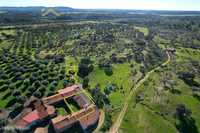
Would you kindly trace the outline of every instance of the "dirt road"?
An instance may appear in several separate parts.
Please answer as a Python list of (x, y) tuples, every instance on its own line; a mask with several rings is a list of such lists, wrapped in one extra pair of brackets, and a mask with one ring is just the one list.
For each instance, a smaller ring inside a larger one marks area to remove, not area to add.
[(157, 70), (158, 70), (162, 67), (160, 66), (164, 66), (167, 65), (170, 61), (170, 56), (168, 52), (166, 52), (166, 53), (168, 57), (167, 61), (162, 64), (159, 66), (148, 72), (143, 79), (140, 80), (131, 90), (124, 103), (124, 105), (117, 119), (108, 132), (109, 133), (117, 133), (119, 128), (120, 128), (120, 126), (125, 115), (128, 108), (128, 104), (129, 104), (132, 97), (132, 96), (137, 89), (138, 88), (149, 78), (149, 76)]

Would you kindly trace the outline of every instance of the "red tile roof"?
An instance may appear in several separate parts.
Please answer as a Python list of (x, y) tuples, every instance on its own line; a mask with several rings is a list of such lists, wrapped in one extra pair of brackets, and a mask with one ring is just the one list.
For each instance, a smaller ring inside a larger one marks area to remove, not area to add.
[(16, 123), (16, 126), (22, 128), (26, 127), (29, 123), (26, 121), (22, 119), (20, 120)]
[[(41, 116), (39, 115), (37, 110), (35, 110), (31, 112), (26, 115), (20, 120), (17, 122), (17, 125), (21, 127), (24, 127), (29, 124), (36, 120), (42, 119), (44, 118), (40, 118), (43, 116), (39, 117)], [(55, 113), (55, 108), (52, 106), (45, 106), (47, 107), (47, 114), (43, 114), (45, 115), (44, 116), (44, 117), (48, 115), (51, 115)]]
[(76, 91), (77, 87), (78, 88), (80, 87), (77, 85), (72, 85), (74, 86), (67, 87), (64, 89), (58, 91), (59, 94), (63, 95), (71, 92)]
[(24, 117), (23, 116), (23, 120), (24, 120), (29, 123), (33, 122), (34, 121), (39, 119), (39, 118), (38, 114), (36, 110), (32, 111), (34, 112), (31, 112)]

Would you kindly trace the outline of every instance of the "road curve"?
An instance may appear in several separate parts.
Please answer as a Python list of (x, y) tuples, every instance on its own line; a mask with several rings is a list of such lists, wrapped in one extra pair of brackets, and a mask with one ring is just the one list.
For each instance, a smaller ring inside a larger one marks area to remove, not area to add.
[(144, 78), (139, 81), (131, 90), (124, 103), (124, 105), (119, 115), (118, 116), (117, 120), (113, 124), (108, 132), (109, 133), (117, 133), (119, 128), (120, 128), (120, 126), (127, 110), (128, 109), (128, 105), (132, 97), (132, 96), (137, 89), (139, 87), (148, 79), (151, 74), (157, 70), (158, 70), (162, 67), (160, 66), (164, 66), (167, 65), (170, 61), (171, 60), (168, 51), (166, 51), (166, 53), (168, 57), (167, 61), (164, 62), (164, 63), (150, 71), (146, 74)]

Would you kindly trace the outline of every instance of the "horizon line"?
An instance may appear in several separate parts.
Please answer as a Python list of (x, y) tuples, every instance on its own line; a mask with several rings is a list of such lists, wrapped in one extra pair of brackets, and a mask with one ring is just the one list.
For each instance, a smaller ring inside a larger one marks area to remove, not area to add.
[(182, 12), (187, 11), (195, 11), (200, 12), (200, 10), (191, 10), (177, 9), (143, 9), (129, 8), (75, 8), (68, 6), (0, 6), (0, 8), (5, 7), (13, 7), (18, 8), (23, 7), (21, 8), (36, 7), (41, 7), (52, 8), (61, 7), (65, 8), (63, 7), (69, 8), (83, 10), (135, 10), (150, 11), (184, 11)]

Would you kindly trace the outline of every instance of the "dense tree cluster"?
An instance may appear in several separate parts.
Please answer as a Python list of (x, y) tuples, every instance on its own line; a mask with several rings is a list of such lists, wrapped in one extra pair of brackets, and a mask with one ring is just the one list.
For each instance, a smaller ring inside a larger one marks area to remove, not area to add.
[(12, 113), (11, 111), (10, 117), (14, 117), (21, 111), (23, 103), (31, 96), (33, 95), (39, 98), (40, 98), (47, 95), (52, 92), (56, 92), (55, 91), (58, 85), (58, 82), (62, 81), (65, 77), (65, 69), (62, 64), (56, 64), (52, 61), (48, 61), (37, 59), (34, 58), (30, 56), (32, 54), (31, 51), (23, 51), (23, 49), (18, 49), (11, 48), (10, 50), (6, 49), (2, 49), (4, 50), (0, 53), (0, 91), (2, 95), (1, 100), (8, 104), (5, 105), (6, 109), (7, 108), (13, 109)]
[(178, 105), (176, 109), (176, 117), (178, 120), (178, 122), (176, 124), (177, 129), (182, 133), (186, 133), (190, 132), (194, 133), (198, 133), (198, 130), (196, 126), (195, 121), (192, 117), (191, 114), (192, 113), (189, 109), (184, 106), (186, 105), (180, 104), (182, 105)]
[(91, 91), (91, 94), (93, 98), (95, 101), (94, 101), (96, 105), (100, 108), (101, 108), (105, 107), (103, 106), (106, 105), (110, 104), (110, 102), (106, 95), (101, 91), (100, 86), (101, 85), (95, 85), (97, 86), (93, 89), (89, 91)]
[(82, 77), (83, 78), (87, 76), (88, 76), (89, 73), (92, 72), (93, 68), (92, 61), (88, 58), (84, 58), (80, 60), (82, 61), (79, 63), (78, 70), (78, 76)]

